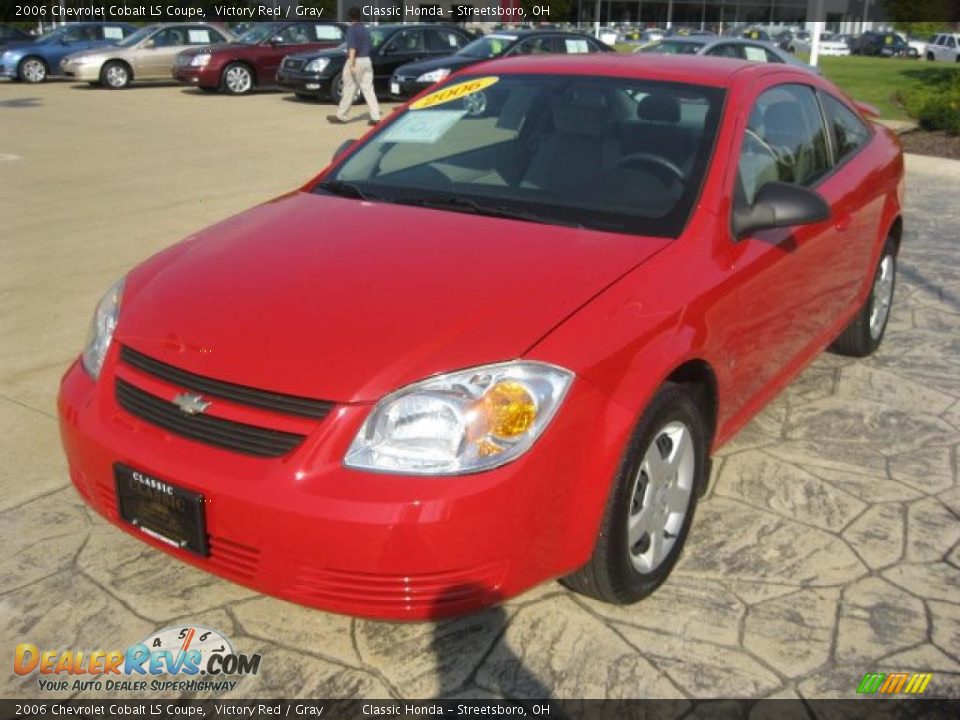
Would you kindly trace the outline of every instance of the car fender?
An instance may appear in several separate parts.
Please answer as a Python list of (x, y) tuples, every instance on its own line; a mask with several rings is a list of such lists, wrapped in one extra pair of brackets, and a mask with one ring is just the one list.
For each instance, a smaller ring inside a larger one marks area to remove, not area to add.
[(690, 298), (688, 279), (698, 274), (697, 286), (714, 288), (714, 293), (727, 293), (735, 291), (724, 279), (726, 272), (722, 259), (709, 252), (709, 238), (721, 229), (715, 215), (700, 211), (682, 236), (592, 299), (524, 354), (525, 358), (557, 364), (576, 372), (576, 382), (588, 385), (603, 397), (602, 407), (589, 418), (580, 418), (585, 434), (602, 426), (589, 473), (583, 473), (579, 486), (569, 490), (571, 498), (563, 523), (567, 545), (566, 557), (578, 559), (572, 569), (585, 563), (596, 539), (606, 502), (630, 437), (652, 397), (677, 369), (694, 360), (706, 364), (717, 378), (717, 404), (724, 403), (721, 360), (717, 353), (722, 337), (708, 328), (713, 293)]

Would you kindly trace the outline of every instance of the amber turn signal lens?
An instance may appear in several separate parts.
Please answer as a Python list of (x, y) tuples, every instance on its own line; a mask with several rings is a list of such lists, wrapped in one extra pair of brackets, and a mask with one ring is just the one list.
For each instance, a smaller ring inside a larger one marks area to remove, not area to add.
[(483, 412), (488, 422), (488, 431), (493, 437), (501, 439), (513, 439), (525, 433), (533, 426), (537, 412), (536, 403), (532, 395), (524, 385), (516, 381), (504, 380), (496, 384), (485, 393), (482, 402)]

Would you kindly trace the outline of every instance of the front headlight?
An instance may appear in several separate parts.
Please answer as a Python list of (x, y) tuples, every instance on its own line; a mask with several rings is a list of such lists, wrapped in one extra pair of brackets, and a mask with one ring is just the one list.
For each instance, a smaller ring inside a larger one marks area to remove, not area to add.
[(438, 82), (446, 78), (451, 72), (451, 70), (447, 68), (441, 68), (421, 75), (417, 78), (417, 82)]
[(486, 366), (439, 376), (411, 385), (384, 398), (374, 407), (347, 452), (344, 463), (347, 467), (407, 474), (430, 475), (456, 475), (491, 469), (516, 459), (531, 447), (555, 415), (574, 377), (570, 371), (544, 363), (518, 361)]
[(205, 67), (210, 61), (212, 56), (208, 52), (203, 54), (193, 56), (189, 64), (192, 67)]
[(119, 314), (122, 294), (125, 280), (121, 279), (109, 289), (97, 305), (82, 355), (82, 364), (90, 376), (95, 380), (99, 377), (105, 357), (111, 343)]
[(321, 72), (329, 65), (330, 59), (328, 58), (316, 58), (308, 63), (304, 68), (304, 71), (309, 72)]

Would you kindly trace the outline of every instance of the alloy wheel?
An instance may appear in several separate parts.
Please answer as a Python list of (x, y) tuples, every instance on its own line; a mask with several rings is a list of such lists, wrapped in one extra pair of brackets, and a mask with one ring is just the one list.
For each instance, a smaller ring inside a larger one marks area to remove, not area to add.
[(22, 75), (24, 80), (31, 83), (36, 83), (43, 82), (46, 77), (46, 68), (44, 64), (40, 59), (32, 58), (25, 61), (22, 67)]
[(871, 336), (874, 340), (878, 339), (882, 334), (888, 318), (892, 302), (894, 284), (895, 262), (893, 255), (887, 253), (881, 261), (875, 279), (872, 292), (871, 310), (869, 320), (869, 328)]
[(646, 451), (634, 481), (627, 520), (627, 532), (629, 556), (635, 569), (645, 574), (655, 571), (671, 553), (683, 526), (690, 504), (695, 472), (695, 452), (690, 429), (681, 422), (675, 421), (669, 423), (658, 431)]
[(228, 69), (226, 73), (226, 85), (231, 92), (237, 94), (242, 94), (248, 92), (252, 86), (252, 76), (249, 70), (242, 66), (235, 66)]
[(107, 68), (105, 75), (107, 83), (114, 88), (122, 88), (128, 83), (128, 71), (122, 65), (114, 64)]

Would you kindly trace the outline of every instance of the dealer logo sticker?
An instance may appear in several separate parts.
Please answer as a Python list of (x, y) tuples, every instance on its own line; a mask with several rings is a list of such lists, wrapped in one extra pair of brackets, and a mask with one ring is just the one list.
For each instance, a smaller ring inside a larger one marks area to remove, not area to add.
[(36, 673), (40, 691), (89, 691), (106, 692), (129, 691), (151, 693), (162, 691), (196, 692), (201, 691), (226, 692), (235, 688), (243, 676), (256, 675), (260, 669), (261, 655), (237, 653), (228, 638), (216, 630), (198, 625), (168, 627), (123, 650), (56, 650), (42, 649), (31, 643), (17, 644), (14, 655), (14, 673), (24, 677)]

